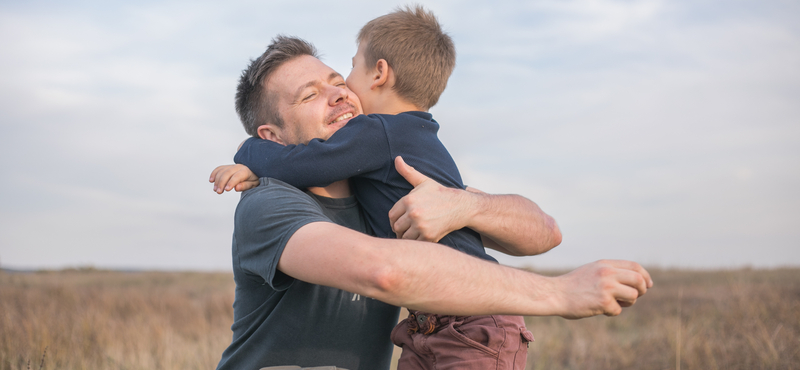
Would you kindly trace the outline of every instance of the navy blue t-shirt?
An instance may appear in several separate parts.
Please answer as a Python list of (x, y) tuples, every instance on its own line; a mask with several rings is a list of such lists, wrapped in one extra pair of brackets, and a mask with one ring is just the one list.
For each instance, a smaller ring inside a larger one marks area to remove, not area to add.
[[(407, 112), (396, 115), (371, 114), (354, 117), (327, 140), (314, 139), (307, 144), (285, 146), (274, 142), (257, 138), (249, 138), (237, 153), (233, 161), (248, 166), (258, 177), (269, 177), (279, 179), (298, 188), (323, 187), (340, 180), (350, 179), (357, 198), (366, 213), (368, 222), (378, 237), (395, 237), (388, 218), (388, 212), (398, 200), (409, 193), (414, 188), (395, 170), (394, 158), (401, 155), (405, 162), (423, 174), (445, 186), (465, 189), (455, 162), (437, 136), (439, 125), (428, 112)], [(496, 261), (486, 253), (478, 233), (468, 228), (463, 228), (447, 235), (438, 242), (485, 260)]]
[(293, 278), (278, 270), (277, 266), (287, 242), (298, 229), (312, 222), (333, 222), (360, 232), (369, 233), (368, 227), (354, 197), (339, 200), (306, 194), (276, 179), (262, 178), (260, 186), (244, 192), (235, 213), (232, 255), (234, 278), (236, 285), (232, 342), (222, 355), (217, 370), (259, 369), (268, 366), (295, 365), (303, 367), (332, 366), (354, 370), (389, 370), (393, 347), (389, 336), (398, 319), (399, 308), (377, 300), (334, 288), (307, 283)]

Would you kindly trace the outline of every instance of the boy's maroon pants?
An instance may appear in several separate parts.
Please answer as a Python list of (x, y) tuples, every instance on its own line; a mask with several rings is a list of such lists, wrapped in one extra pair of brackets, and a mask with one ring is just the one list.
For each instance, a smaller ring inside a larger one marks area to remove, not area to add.
[(498, 315), (482, 316), (445, 316), (412, 311), (407, 319), (402, 320), (392, 331), (391, 338), (394, 344), (402, 348), (397, 370), (491, 370), (525, 370), (528, 344), (534, 338), (525, 326), (523, 317)]

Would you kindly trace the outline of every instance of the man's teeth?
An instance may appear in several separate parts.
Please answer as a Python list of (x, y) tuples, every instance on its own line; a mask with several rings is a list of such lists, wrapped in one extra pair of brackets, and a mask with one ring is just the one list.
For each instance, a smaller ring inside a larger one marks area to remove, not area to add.
[(335, 123), (353, 117), (353, 114), (351, 113), (347, 113), (340, 116), (330, 123)]

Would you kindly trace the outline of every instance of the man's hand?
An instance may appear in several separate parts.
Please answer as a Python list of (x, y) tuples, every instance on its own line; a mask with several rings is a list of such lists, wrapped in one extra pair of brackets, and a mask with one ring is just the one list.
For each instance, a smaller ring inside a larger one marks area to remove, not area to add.
[(561, 303), (555, 306), (559, 308), (556, 314), (569, 319), (577, 319), (602, 314), (609, 316), (615, 316), (621, 313), (623, 307), (628, 307), (634, 304), (638, 298), (646, 293), (653, 285), (652, 279), (647, 271), (637, 263), (629, 261), (615, 260), (601, 260), (581, 267), (567, 274), (555, 278), (556, 282), (554, 293), (558, 296)]
[(399, 200), (389, 212), (390, 223), (398, 238), (425, 241), (437, 242), (443, 237), (452, 231), (460, 229), (466, 226), (465, 217), (467, 213), (464, 208), (469, 206), (469, 198), (463, 196), (464, 190), (448, 188), (420, 173), (404, 162), (398, 155), (395, 159), (395, 166), (397, 170), (414, 188), (410, 193)]
[(225, 191), (235, 190), (239, 192), (259, 186), (259, 178), (247, 167), (240, 164), (226, 165), (219, 166), (213, 170), (208, 181), (214, 183), (214, 192), (221, 194)]
[(484, 246), (512, 256), (527, 256), (541, 254), (561, 243), (561, 233), (554, 219), (542, 211), (535, 203), (524, 197), (517, 195), (499, 195), (487, 194), (471, 188), (466, 190), (447, 188), (423, 175), (397, 157), (395, 161), (396, 169), (414, 188), (409, 194), (399, 200), (389, 212), (390, 224), (399, 238), (438, 242), (447, 233), (467, 227), (481, 234)]

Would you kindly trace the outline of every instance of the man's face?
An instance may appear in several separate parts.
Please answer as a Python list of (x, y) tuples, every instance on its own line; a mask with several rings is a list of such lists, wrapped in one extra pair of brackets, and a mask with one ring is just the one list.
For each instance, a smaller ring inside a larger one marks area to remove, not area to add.
[(361, 105), (356, 95), (348, 89), (342, 76), (316, 58), (308, 55), (303, 55), (286, 62), (276, 69), (267, 81), (268, 90), (277, 98), (276, 107), (284, 122), (284, 127), (279, 130), (280, 140), (285, 144), (304, 144), (315, 138), (326, 140), (352, 118), (362, 113)]

